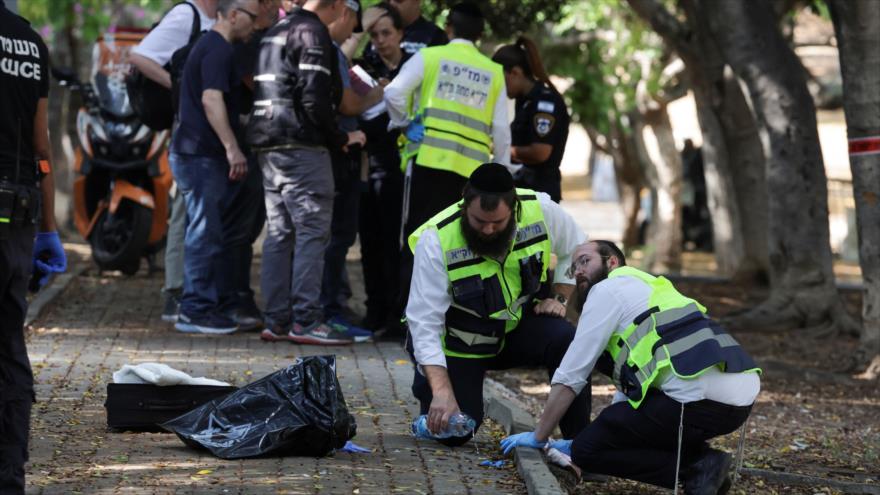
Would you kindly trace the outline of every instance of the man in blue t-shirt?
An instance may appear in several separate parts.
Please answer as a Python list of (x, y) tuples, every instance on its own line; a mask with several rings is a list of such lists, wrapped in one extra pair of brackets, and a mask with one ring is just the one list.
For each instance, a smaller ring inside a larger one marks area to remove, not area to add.
[(219, 304), (226, 295), (219, 293), (226, 285), (220, 279), (223, 275), (222, 258), (224, 243), (222, 215), (233, 189), (230, 181), (239, 181), (247, 175), (247, 161), (235, 137), (239, 111), (235, 87), (241, 83), (241, 74), (235, 68), (233, 42), (247, 39), (252, 33), (259, 6), (259, 0), (220, 0), (218, 4), (218, 21), (211, 30), (202, 35), (191, 51), (185, 64), (180, 93), (179, 126), (176, 130), (169, 159), (177, 184), (184, 196), (187, 214), (184, 256), (184, 290), (176, 329), (183, 332), (221, 334), (234, 332), (237, 328), (235, 321), (223, 314)]

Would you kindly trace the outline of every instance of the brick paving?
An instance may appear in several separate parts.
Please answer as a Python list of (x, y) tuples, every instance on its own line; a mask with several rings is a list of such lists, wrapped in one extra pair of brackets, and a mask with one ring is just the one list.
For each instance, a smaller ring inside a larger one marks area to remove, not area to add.
[[(408, 432), (410, 419), (419, 411), (410, 391), (412, 366), (401, 346), (389, 343), (333, 347), (320, 347), (261, 342), (255, 333), (215, 337), (179, 333), (160, 320), (162, 273), (125, 277), (92, 269), (77, 277), (30, 327), (27, 340), (36, 379), (37, 402), (32, 413), (31, 461), (28, 467), (28, 492), (33, 494), (114, 493), (371, 494), (375, 493), (462, 494), (525, 493), (525, 487), (513, 468), (493, 469), (477, 465), (482, 459), (498, 459), (497, 441), (488, 427), (480, 431), (472, 444), (454, 450), (433, 442), (415, 441)], [(339, 379), (350, 409), (359, 423), (355, 443), (374, 451), (368, 455), (339, 452), (328, 458), (290, 457), (227, 461), (185, 447), (175, 435), (156, 433), (119, 433), (107, 431), (103, 404), (112, 373), (124, 364), (159, 361), (197, 376), (206, 376), (242, 385), (290, 364), (297, 356), (336, 353)], [(358, 264), (349, 263), (353, 278), (358, 275)]]

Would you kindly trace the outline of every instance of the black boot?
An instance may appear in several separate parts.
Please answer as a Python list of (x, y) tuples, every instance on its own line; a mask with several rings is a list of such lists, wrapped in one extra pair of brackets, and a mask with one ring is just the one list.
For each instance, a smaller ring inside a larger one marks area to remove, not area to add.
[(709, 449), (699, 459), (689, 466), (685, 474), (684, 483), (684, 491), (686, 495), (716, 495), (730, 488), (729, 482), (725, 485), (732, 462), (731, 455), (715, 449)]

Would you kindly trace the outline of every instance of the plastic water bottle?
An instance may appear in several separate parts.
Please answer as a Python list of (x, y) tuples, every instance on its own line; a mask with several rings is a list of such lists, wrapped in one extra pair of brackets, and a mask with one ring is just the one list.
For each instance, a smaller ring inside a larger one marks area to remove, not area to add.
[(428, 428), (427, 423), (427, 415), (422, 415), (413, 420), (412, 425), (412, 433), (414, 437), (426, 439), (439, 439), (453, 437), (463, 437), (473, 433), (476, 427), (476, 421), (466, 414), (460, 412), (451, 416), (446, 429), (437, 434), (432, 433)]

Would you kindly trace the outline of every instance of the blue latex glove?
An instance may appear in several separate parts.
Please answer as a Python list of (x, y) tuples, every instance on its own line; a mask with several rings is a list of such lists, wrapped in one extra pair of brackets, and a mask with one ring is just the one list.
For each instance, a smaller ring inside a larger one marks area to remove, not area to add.
[(549, 443), (549, 447), (558, 450), (566, 455), (571, 456), (571, 448), (573, 440), (555, 440)]
[(411, 142), (415, 143), (419, 143), (423, 140), (425, 132), (425, 128), (422, 123), (422, 119), (421, 115), (419, 115), (410, 122), (405, 131), (405, 135), (407, 139)]
[(344, 452), (357, 453), (372, 453), (372, 450), (364, 448), (350, 441), (347, 441), (343, 448), (339, 450)]
[(536, 440), (534, 432), (525, 432), (505, 437), (507, 438), (502, 439), (500, 443), (504, 454), (507, 454), (515, 448), (515, 447), (520, 446), (530, 447), (539, 449), (544, 447), (547, 442), (539, 442)]
[(48, 281), (50, 275), (54, 273), (61, 273), (66, 271), (67, 267), (67, 259), (64, 250), (57, 232), (39, 232), (35, 239), (33, 254), (33, 270), (41, 274), (38, 284), (41, 289)]

